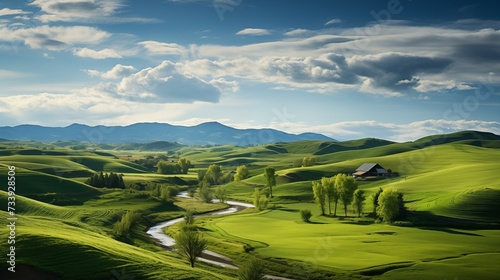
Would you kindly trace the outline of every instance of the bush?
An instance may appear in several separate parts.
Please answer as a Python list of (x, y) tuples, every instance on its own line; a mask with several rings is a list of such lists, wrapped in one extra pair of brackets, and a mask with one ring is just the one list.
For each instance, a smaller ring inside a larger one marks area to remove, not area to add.
[(312, 217), (312, 214), (310, 210), (306, 209), (300, 211), (301, 217), (304, 222), (309, 222), (311, 217)]

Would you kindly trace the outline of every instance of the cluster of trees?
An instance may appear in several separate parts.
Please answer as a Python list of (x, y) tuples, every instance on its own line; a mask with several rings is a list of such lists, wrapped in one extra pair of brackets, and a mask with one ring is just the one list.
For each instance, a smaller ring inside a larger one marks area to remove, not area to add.
[(93, 175), (88, 179), (87, 179), (85, 183), (94, 187), (101, 188), (120, 188), (125, 189), (125, 186), (123, 178), (123, 174), (117, 174), (112, 172), (110, 173), (106, 173), (100, 172), (99, 174), (95, 174)]
[(145, 158), (135, 159), (133, 162), (140, 165), (145, 167), (146, 168), (151, 171), (155, 170), (155, 169), (160, 161), (168, 161), (169, 159), (167, 155), (157, 155), (156, 157), (151, 155), (147, 155)]
[(154, 197), (159, 199), (165, 202), (168, 202), (179, 193), (179, 188), (176, 186), (168, 186), (160, 184), (156, 184), (152, 183), (154, 184), (148, 184), (145, 186), (145, 190), (149, 192), (151, 197)]
[(157, 173), (162, 174), (187, 174), (189, 170), (189, 168), (193, 166), (192, 165), (190, 161), (185, 158), (179, 158), (177, 162), (177, 163), (170, 162), (166, 161), (159, 161), (156, 166), (157, 168)]
[(361, 214), (363, 203), (365, 199), (363, 192), (359, 191), (355, 194), (357, 190), (357, 181), (352, 177), (341, 173), (329, 178), (324, 176), (320, 181), (313, 181), (312, 186), (314, 198), (321, 210), (321, 215), (325, 215), (326, 211), (326, 205), (328, 204), (329, 215), (332, 215), (331, 204), (333, 201), (334, 207), (333, 216), (336, 216), (337, 208), (339, 201), (343, 204), (345, 217), (347, 214), (347, 207), (355, 200), (354, 206), (358, 213), (358, 217)]
[(228, 183), (232, 181), (233, 181), (233, 174), (230, 172), (223, 173), (221, 166), (216, 164), (211, 164), (207, 169), (203, 170), (198, 170), (198, 179), (200, 183), (205, 183), (209, 185), (209, 186), (214, 185), (218, 185)]
[(407, 210), (404, 204), (404, 195), (396, 190), (391, 188), (383, 190), (384, 189), (380, 188), (376, 193), (372, 195), (373, 209), (373, 213), (375, 217), (380, 219), (386, 222), (390, 223), (396, 220), (402, 220), (406, 218)]
[(316, 161), (316, 158), (314, 157), (305, 157), (301, 159), (300, 158), (295, 160), (293, 164), (294, 167), (306, 167), (315, 165)]
[(123, 215), (122, 216), (120, 220), (116, 223), (115, 224), (113, 230), (113, 235), (118, 238), (126, 236), (134, 224), (138, 222), (141, 216), (141, 213), (137, 210), (132, 210), (134, 211), (129, 211)]

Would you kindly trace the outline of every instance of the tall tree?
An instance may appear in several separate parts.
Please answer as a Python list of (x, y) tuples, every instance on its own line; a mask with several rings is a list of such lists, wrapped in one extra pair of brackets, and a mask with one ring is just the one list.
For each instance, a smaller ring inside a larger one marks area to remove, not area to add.
[(214, 194), (215, 198), (219, 199), (220, 203), (224, 203), (225, 202), (227, 198), (227, 194), (226, 189), (221, 186), (218, 186), (215, 190)]
[(252, 196), (253, 200), (253, 203), (258, 210), (260, 211), (266, 209), (268, 205), (268, 200), (266, 196), (261, 194), (260, 190), (257, 188), (256, 187)]
[(264, 176), (266, 180), (267, 184), (266, 185), (269, 189), (270, 198), (272, 198), (273, 197), (272, 190), (273, 187), (276, 186), (276, 178), (275, 169), (271, 167), (266, 167), (268, 168), (265, 168)]
[(321, 183), (322, 182), (314, 181), (313, 181), (312, 184), (313, 193), (315, 201), (317, 202), (319, 206), (321, 211), (321, 215), (325, 215), (326, 192)]
[(202, 252), (205, 250), (207, 243), (205, 239), (203, 239), (197, 231), (188, 226), (183, 226), (179, 234), (175, 237), (176, 245), (175, 245), (179, 252), (187, 258), (191, 266), (194, 267), (195, 262), (198, 257), (201, 256)]
[(206, 182), (202, 182), (202, 183), (198, 190), (199, 192), (199, 196), (204, 202), (209, 203), (212, 201), (213, 197), (212, 191), (209, 187), (209, 184)]
[(336, 204), (338, 202), (339, 196), (337, 191), (335, 187), (335, 178), (333, 177), (330, 178), (324, 177), (321, 180), (321, 184), (325, 190), (328, 202), (329, 215), (333, 214), (332, 213), (331, 208), (331, 203), (333, 200)]
[(364, 196), (364, 191), (360, 189), (357, 189), (354, 193), (353, 205), (357, 213), (358, 213), (358, 217), (360, 217), (363, 209), (364, 202), (366, 199), (365, 194)]
[(395, 189), (386, 189), (378, 196), (378, 203), (377, 214), (386, 222), (391, 223), (399, 214), (400, 209), (399, 200), (399, 192)]
[(336, 175), (341, 177), (339, 187), (339, 192), (340, 200), (342, 203), (344, 207), (344, 212), (345, 216), (347, 216), (347, 212), (348, 204), (349, 206), (352, 202), (354, 193), (357, 188), (357, 184), (354, 178), (345, 174), (338, 174)]
[(239, 165), (236, 170), (236, 174), (234, 177), (234, 181), (240, 181), (245, 179), (248, 177), (249, 173), (248, 169), (246, 165)]
[(377, 209), (379, 205), (378, 203), (378, 199), (380, 195), (383, 191), (383, 189), (379, 187), (379, 188), (376, 193), (373, 194), (372, 197), (373, 213), (373, 215), (376, 219), (377, 215)]

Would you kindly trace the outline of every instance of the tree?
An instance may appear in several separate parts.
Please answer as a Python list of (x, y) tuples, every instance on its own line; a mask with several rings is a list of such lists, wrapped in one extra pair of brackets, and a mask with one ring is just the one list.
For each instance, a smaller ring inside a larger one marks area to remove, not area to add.
[(205, 249), (207, 244), (206, 240), (202, 238), (198, 232), (194, 229), (188, 226), (183, 226), (180, 231), (180, 232), (175, 238), (176, 245), (175, 245), (178, 250), (180, 254), (184, 255), (188, 260), (191, 266), (194, 267), (195, 261), (202, 253)]
[(306, 209), (300, 211), (301, 217), (304, 222), (309, 222), (311, 217), (312, 217), (312, 214), (310, 210)]
[(209, 184), (206, 182), (202, 182), (202, 184), (199, 188), (199, 196), (203, 201), (207, 203), (211, 203), (213, 197), (211, 189), (209, 188)]
[(383, 191), (383, 189), (381, 188), (379, 188), (376, 193), (372, 195), (373, 214), (374, 217), (377, 217), (377, 209), (379, 205), (378, 203), (378, 199), (380, 195)]
[(336, 216), (337, 206), (338, 206), (338, 202), (340, 198), (346, 176), (345, 175), (345, 174), (340, 173), (342, 174), (338, 174), (333, 177), (332, 176), (333, 186), (332, 195), (332, 199), (334, 203), (334, 216)]
[(270, 198), (274, 197), (273, 196), (272, 193), (272, 189), (275, 185), (276, 187), (276, 178), (275, 169), (271, 167), (266, 167), (268, 168), (265, 168), (264, 176), (266, 179), (267, 185), (265, 185), (269, 188), (270, 194)]
[(180, 167), (181, 171), (183, 174), (187, 174), (191, 165), (191, 162), (185, 158), (179, 158), (178, 162), (177, 163)]
[(240, 181), (245, 179), (248, 177), (249, 173), (248, 169), (246, 165), (239, 165), (236, 170), (236, 174), (234, 177), (234, 181)]
[(365, 195), (363, 190), (357, 189), (354, 193), (353, 205), (355, 209), (358, 214), (358, 217), (360, 217), (363, 209), (364, 202), (366, 199)]
[(219, 199), (220, 203), (224, 203), (225, 202), (227, 198), (227, 194), (226, 189), (221, 186), (218, 186), (215, 190), (214, 194), (215, 198)]
[(325, 190), (321, 184), (321, 183), (317, 181), (313, 181), (312, 184), (313, 193), (315, 201), (317, 202), (319, 206), (321, 211), (321, 215), (325, 216), (325, 210), (326, 194)]
[(325, 190), (328, 202), (329, 213), (330, 215), (332, 214), (331, 209), (331, 203), (333, 200), (336, 204), (338, 202), (339, 196), (337, 191), (335, 188), (335, 179), (334, 177), (330, 178), (324, 177), (321, 180), (321, 184), (322, 186)]
[(261, 280), (265, 279), (264, 268), (263, 264), (258, 260), (256, 259), (252, 259), (246, 263), (239, 269), (238, 274), (238, 279), (241, 280)]
[(220, 166), (216, 164), (213, 164), (209, 166), (206, 173), (204, 177), (206, 181), (212, 185), (214, 185), (219, 184), (219, 180), (222, 174), (222, 170)]
[(341, 187), (339, 194), (340, 195), (340, 199), (343, 203), (345, 216), (347, 216), (347, 211), (348, 205), (352, 204), (354, 192), (356, 191), (357, 187), (357, 183), (355, 179), (351, 176), (345, 175), (347, 174), (342, 174), (345, 178)]
[(386, 189), (378, 196), (378, 203), (377, 214), (386, 222), (391, 223), (394, 219), (394, 218), (398, 216), (400, 210), (399, 205), (399, 192), (395, 189)]
[(197, 173), (198, 179), (200, 182), (203, 181), (207, 172), (207, 170), (205, 169), (201, 170), (198, 170)]
[(266, 196), (261, 194), (260, 190), (257, 188), (256, 187), (252, 196), (253, 200), (253, 203), (258, 210), (260, 211), (266, 209), (268, 205), (268, 200)]

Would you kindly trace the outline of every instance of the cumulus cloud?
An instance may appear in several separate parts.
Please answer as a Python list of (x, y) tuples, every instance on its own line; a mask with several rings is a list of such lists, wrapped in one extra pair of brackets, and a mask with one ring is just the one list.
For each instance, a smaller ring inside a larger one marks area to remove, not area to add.
[(129, 65), (125, 65), (117, 64), (110, 70), (105, 72), (101, 72), (96, 70), (86, 70), (87, 73), (91, 76), (95, 76), (99, 77), (103, 79), (121, 79), (132, 74), (136, 69), (133, 66)]
[(197, 101), (210, 102), (214, 103), (219, 101), (221, 94), (221, 90), (218, 86), (222, 85), (225, 80), (211, 83), (200, 78), (192, 74), (182, 72), (177, 69), (180, 65), (167, 61), (163, 61), (160, 65), (143, 69), (124, 78), (118, 84), (110, 84), (100, 85), (100, 89), (119, 98), (140, 102), (153, 103), (192, 103)]
[(251, 28), (247, 28), (237, 32), (236, 35), (254, 36), (258, 36), (269, 35), (272, 33), (270, 31), (266, 29)]
[(146, 49), (149, 54), (156, 55), (184, 55), (188, 52), (186, 50), (183, 46), (173, 43), (168, 43), (153, 41), (143, 41), (138, 43), (138, 44), (142, 46)]
[(87, 48), (82, 48), (78, 49), (74, 49), (73, 51), (73, 55), (85, 58), (99, 59), (116, 58), (122, 58), (122, 56), (117, 53), (113, 50), (109, 49), (105, 49), (98, 51)]

